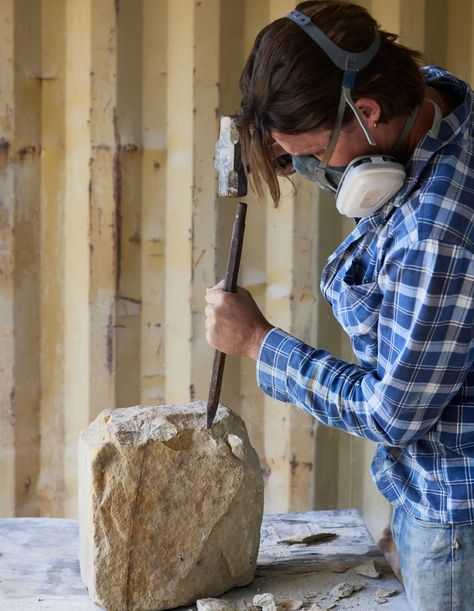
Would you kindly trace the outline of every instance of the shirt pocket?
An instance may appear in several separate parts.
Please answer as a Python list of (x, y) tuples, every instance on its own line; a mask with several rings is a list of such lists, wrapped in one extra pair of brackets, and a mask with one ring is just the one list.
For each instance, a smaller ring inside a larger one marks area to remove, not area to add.
[(378, 322), (383, 295), (377, 282), (371, 281), (359, 283), (353, 283), (354, 275), (346, 275), (341, 282), (335, 314), (341, 324), (350, 337), (354, 351), (364, 366), (375, 366), (378, 350)]
[(387, 447), (383, 445), (379, 445), (373, 459), (371, 467), (372, 474), (376, 485), (381, 494), (392, 503), (395, 507), (401, 505), (401, 500), (395, 482), (393, 471), (397, 468), (400, 453), (399, 448)]

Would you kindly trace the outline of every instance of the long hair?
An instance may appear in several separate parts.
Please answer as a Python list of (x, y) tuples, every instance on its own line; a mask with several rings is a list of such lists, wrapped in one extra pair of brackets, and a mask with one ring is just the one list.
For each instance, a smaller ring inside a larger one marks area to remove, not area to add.
[[(237, 121), (240, 131), (245, 161), (250, 170), (255, 191), (262, 198), (264, 182), (268, 187), (273, 200), (276, 204), (281, 196), (271, 149), (271, 129), (288, 134), (298, 134), (319, 129), (332, 129), (335, 123), (341, 88), (342, 71), (338, 69), (320, 47), (298, 25), (286, 18), (280, 18), (266, 26), (257, 36), (240, 78), (241, 106)], [(379, 25), (364, 8), (342, 0), (314, 0), (299, 4), (296, 8), (307, 15), (336, 44), (346, 50), (357, 52), (365, 50), (372, 43), (376, 29), (380, 32), (381, 44), (377, 53), (368, 66), (358, 72), (355, 87), (352, 93), (354, 101), (364, 96), (376, 100), (381, 108), (381, 123), (397, 116), (410, 113), (423, 99), (425, 87), (420, 69), (421, 54), (395, 42), (396, 35), (380, 30)], [(346, 108), (344, 123), (352, 118), (351, 111)]]

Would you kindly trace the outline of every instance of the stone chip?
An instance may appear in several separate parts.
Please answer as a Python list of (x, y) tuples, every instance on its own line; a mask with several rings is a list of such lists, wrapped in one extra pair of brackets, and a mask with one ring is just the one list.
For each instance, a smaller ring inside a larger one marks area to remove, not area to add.
[(227, 435), (227, 440), (234, 456), (243, 461), (246, 457), (244, 444), (241, 438), (232, 434)]
[(375, 601), (379, 604), (383, 604), (387, 602), (387, 598), (396, 594), (397, 594), (397, 590), (390, 588), (391, 589), (383, 588), (379, 588), (375, 593)]
[(322, 531), (314, 533), (308, 534), (304, 534), (296, 535), (286, 539), (279, 540), (278, 544), (295, 545), (301, 544), (305, 545), (309, 545), (321, 542), (330, 540), (338, 537), (337, 533), (331, 532), (325, 532)]
[(380, 578), (380, 571), (377, 566), (374, 560), (370, 560), (360, 565), (355, 568), (355, 572), (360, 575), (369, 577), (374, 578)]
[(277, 611), (298, 611), (303, 607), (304, 601), (299, 599), (287, 599), (283, 600), (279, 600), (277, 606)]
[(273, 595), (270, 593), (261, 593), (263, 594), (258, 594), (254, 596), (253, 601), (252, 600), (254, 606), (259, 608), (263, 611), (277, 611), (277, 607), (275, 603)]
[(208, 598), (206, 599), (200, 599), (196, 601), (197, 611), (237, 611), (237, 607), (230, 604), (223, 600), (214, 598)]

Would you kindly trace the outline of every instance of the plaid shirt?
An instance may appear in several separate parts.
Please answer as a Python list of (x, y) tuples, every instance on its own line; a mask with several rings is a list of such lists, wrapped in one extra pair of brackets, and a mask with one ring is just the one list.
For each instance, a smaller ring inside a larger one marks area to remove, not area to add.
[(416, 518), (435, 522), (474, 524), (474, 215), (473, 94), (468, 85), (436, 67), (424, 69), (426, 81), (452, 92), (463, 102), (442, 122), (437, 138), (425, 134), (406, 165), (407, 176), (402, 190), (380, 210), (362, 220), (329, 259), (322, 276), (321, 289), (341, 325), (348, 334), (360, 365), (345, 362), (322, 350), (315, 349), (279, 329), (270, 330), (263, 342), (257, 364), (257, 381), (262, 391), (281, 401), (295, 403), (325, 424), (379, 442), (371, 469), (379, 490), (395, 506), (400, 506)]

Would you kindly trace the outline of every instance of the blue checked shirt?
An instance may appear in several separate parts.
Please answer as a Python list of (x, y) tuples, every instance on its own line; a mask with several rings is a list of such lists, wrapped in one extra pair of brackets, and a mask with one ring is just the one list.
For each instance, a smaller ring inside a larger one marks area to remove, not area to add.
[(474, 217), (473, 94), (468, 85), (436, 67), (424, 69), (427, 82), (455, 93), (461, 104), (442, 122), (437, 137), (426, 134), (406, 164), (407, 177), (401, 191), (381, 209), (360, 222), (329, 259), (322, 276), (321, 289), (341, 325), (348, 334), (360, 365), (344, 362), (325, 351), (313, 348), (279, 329), (272, 329), (264, 339), (257, 363), (257, 382), (264, 392), (281, 401), (295, 403), (325, 424), (379, 443), (372, 465), (372, 472), (379, 490), (392, 503), (419, 519), (443, 523), (474, 523)]

